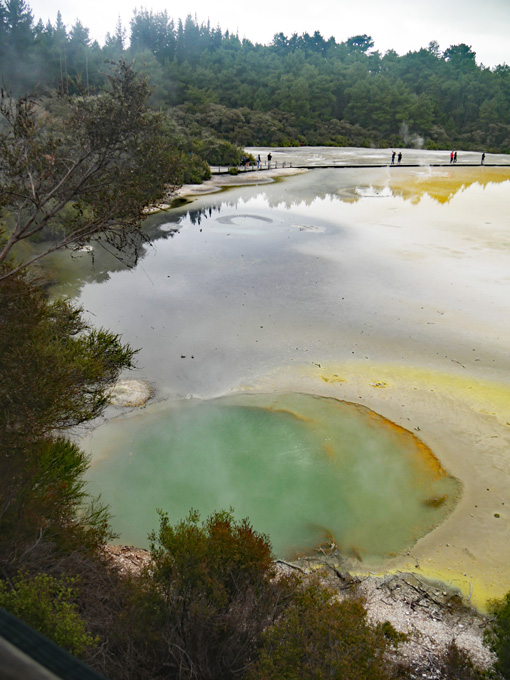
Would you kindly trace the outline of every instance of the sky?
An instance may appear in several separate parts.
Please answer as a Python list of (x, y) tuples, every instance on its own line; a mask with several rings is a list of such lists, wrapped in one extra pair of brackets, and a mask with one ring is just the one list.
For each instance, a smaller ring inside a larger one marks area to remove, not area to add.
[(490, 67), (505, 63), (510, 64), (510, 0), (312, 0), (255, 0), (251, 2), (236, 0), (181, 0), (174, 5), (166, 0), (33, 0), (27, 0), (36, 20), (40, 19), (55, 21), (57, 10), (61, 11), (65, 25), (70, 28), (78, 18), (84, 26), (90, 29), (91, 37), (102, 44), (106, 33), (113, 33), (119, 17), (127, 30), (135, 8), (151, 9), (156, 12), (165, 10), (176, 21), (190, 15), (202, 23), (210, 22), (212, 26), (219, 26), (253, 42), (269, 44), (274, 34), (282, 32), (286, 35), (319, 32), (327, 39), (332, 36), (339, 42), (358, 34), (368, 34), (375, 40), (375, 48), (383, 54), (393, 48), (399, 55), (425, 47), (432, 41), (437, 41), (442, 51), (453, 44), (466, 43), (476, 52), (478, 63)]

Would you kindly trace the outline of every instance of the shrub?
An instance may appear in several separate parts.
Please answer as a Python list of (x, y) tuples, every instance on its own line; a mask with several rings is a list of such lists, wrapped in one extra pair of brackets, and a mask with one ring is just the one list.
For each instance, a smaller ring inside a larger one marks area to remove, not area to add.
[(76, 594), (74, 588), (75, 583), (73, 579), (57, 579), (42, 573), (31, 577), (25, 572), (18, 572), (9, 586), (5, 581), (0, 581), (0, 605), (9, 612), (71, 653), (80, 656), (89, 648), (98, 644), (98, 639), (94, 638), (86, 631), (84, 622), (79, 615), (74, 599)]
[(452, 642), (447, 649), (443, 657), (440, 661), (440, 666), (439, 670), (442, 677), (448, 678), (448, 680), (480, 680), (484, 677), (483, 673), (476, 668), (471, 661), (467, 653)]
[(108, 389), (123, 369), (132, 366), (133, 350), (121, 344), (119, 337), (102, 330), (93, 330), (84, 322), (79, 309), (64, 301), (49, 302), (39, 288), (18, 273), (0, 282), (0, 444), (0, 561), (10, 572), (18, 568), (20, 559), (42, 540), (71, 542), (74, 547), (96, 548), (110, 537), (106, 510), (97, 504), (90, 505), (83, 476), (88, 464), (88, 459), (75, 443), (64, 437), (64, 432), (101, 414), (108, 402)]
[(278, 617), (297, 584), (293, 578), (277, 578), (268, 537), (255, 532), (247, 520), (236, 521), (231, 512), (217, 512), (201, 523), (198, 513), (192, 511), (187, 518), (172, 526), (167, 515), (160, 513), (160, 529), (151, 535), (153, 561), (125, 618), (126, 645), (130, 647), (135, 639), (137, 647), (144, 649), (144, 662), (153, 665), (146, 669), (147, 677), (158, 677), (161, 673), (174, 678), (228, 679), (239, 676), (255, 656), (256, 647), (263, 629)]
[(259, 658), (247, 674), (248, 680), (320, 680), (330, 678), (341, 680), (388, 680), (393, 677), (388, 663), (383, 660), (387, 645), (384, 633), (380, 628), (373, 627), (366, 621), (366, 610), (362, 600), (355, 598), (339, 601), (335, 597), (335, 593), (314, 582), (297, 592), (292, 604), (276, 624), (268, 629), (264, 635)]

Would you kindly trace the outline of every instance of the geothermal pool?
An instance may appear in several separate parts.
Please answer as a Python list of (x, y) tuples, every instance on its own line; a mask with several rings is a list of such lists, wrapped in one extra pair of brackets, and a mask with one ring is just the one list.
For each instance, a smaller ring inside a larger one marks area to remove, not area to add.
[(329, 551), (336, 546), (345, 555), (366, 563), (401, 552), (414, 544), (419, 537), (441, 522), (451, 512), (460, 493), (460, 484), (445, 473), (434, 456), (416, 437), (363, 407), (328, 398), (301, 394), (267, 395), (258, 394), (161, 405), (149, 413), (106, 424), (97, 433), (94, 446), (101, 454), (89, 473), (93, 485), (102, 492), (115, 513), (115, 526), (124, 538), (138, 546), (147, 546), (147, 528), (158, 523), (155, 508), (163, 508), (173, 519), (185, 516), (191, 507), (201, 511), (203, 518), (218, 509), (233, 507), (238, 517), (247, 517), (258, 530), (270, 536), (274, 551), (280, 558), (313, 553), (321, 546)]
[[(281, 552), (305, 550), (332, 535), (341, 548), (371, 562), (384, 558), (386, 567), (410, 568), (453, 581), (468, 592), (475, 583), (473, 600), (508, 589), (510, 552), (502, 538), (509, 527), (510, 443), (509, 273), (510, 267), (509, 168), (424, 168), (320, 169), (270, 182), (262, 173), (256, 184), (196, 197), (188, 205), (149, 217), (146, 226), (153, 245), (140, 245), (138, 266), (130, 269), (97, 248), (94, 269), (87, 257), (59, 263), (68, 274), (57, 291), (77, 297), (95, 323), (122, 334), (125, 341), (140, 349), (137, 369), (128, 376), (148, 381), (156, 389), (152, 405), (134, 413), (107, 412), (108, 421), (83, 442), (92, 455), (91, 489), (112, 505), (122, 542), (139, 542), (157, 523), (155, 507), (169, 508), (177, 521), (193, 506), (205, 513), (232, 504), (241, 516), (249, 515), (257, 529), (268, 532)], [(331, 403), (355, 403), (341, 419), (348, 423), (360, 406), (385, 417), (359, 426), (365, 433), (347, 455), (361, 466), (349, 482), (341, 469), (343, 435), (335, 435), (336, 416), (327, 415)], [(392, 435), (393, 423), (410, 432), (411, 440), (436, 455), (441, 467), (438, 490), (419, 486), (433, 467), (423, 462), (413, 468), (408, 449), (372, 451), (378, 441)], [(294, 405), (283, 408), (293, 416), (267, 411), (272, 398), (292, 399), (305, 394), (297, 419)], [(367, 464), (362, 441), (379, 460), (376, 474), (361, 494)], [(390, 507), (380, 530), (374, 532), (385, 490), (398, 509)], [(304, 512), (292, 525), (282, 510), (285, 503)], [(254, 396), (262, 400), (255, 410), (243, 403)], [(133, 505), (143, 520), (137, 526), (129, 511)], [(324, 441), (334, 438), (334, 449), (328, 457)], [(409, 514), (407, 529), (393, 518)], [(420, 513), (414, 514), (400, 503), (415, 503)], [(182, 424), (182, 441), (172, 440)]]

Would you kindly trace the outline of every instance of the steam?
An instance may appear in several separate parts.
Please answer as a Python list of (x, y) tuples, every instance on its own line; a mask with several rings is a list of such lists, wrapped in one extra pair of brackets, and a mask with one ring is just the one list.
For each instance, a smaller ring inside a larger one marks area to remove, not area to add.
[(407, 148), (422, 149), (424, 144), (424, 138), (416, 133), (410, 133), (408, 123), (402, 123), (399, 132)]

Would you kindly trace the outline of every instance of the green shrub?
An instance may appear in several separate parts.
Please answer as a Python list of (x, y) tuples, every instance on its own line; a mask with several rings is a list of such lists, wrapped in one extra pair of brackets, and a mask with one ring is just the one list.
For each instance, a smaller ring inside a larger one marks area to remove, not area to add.
[(244, 153), (243, 149), (237, 145), (223, 139), (210, 135), (204, 135), (200, 140), (193, 140), (193, 149), (197, 154), (211, 165), (217, 166), (226, 165), (238, 165), (240, 162)]
[(0, 282), (0, 453), (0, 504), (3, 510), (0, 516), (0, 564), (10, 573), (26, 562), (32, 550), (47, 540), (80, 548), (97, 548), (112, 536), (108, 528), (107, 511), (98, 504), (90, 504), (83, 476), (89, 460), (76, 444), (65, 437), (63, 433), (100, 415), (108, 403), (108, 390), (123, 369), (132, 366), (133, 350), (121, 344), (118, 336), (103, 330), (91, 329), (82, 318), (81, 310), (63, 300), (50, 302), (36, 285), (18, 273)]
[(180, 178), (183, 184), (199, 184), (211, 178), (211, 173), (210, 168), (207, 162), (201, 158), (195, 155), (189, 155), (183, 154), (182, 159), (182, 174)]
[(320, 680), (328, 678), (339, 680), (388, 680), (393, 677), (388, 663), (383, 659), (387, 646), (385, 636), (380, 628), (368, 624), (363, 600), (354, 598), (338, 602), (333, 591), (328, 590), (316, 583), (311, 583), (297, 593), (292, 604), (275, 625), (266, 630), (259, 658), (247, 674), (248, 680)]
[(383, 635), (387, 642), (391, 645), (397, 647), (401, 643), (407, 641), (410, 635), (397, 631), (394, 627), (389, 621), (385, 621), (385, 622), (378, 624), (377, 627), (378, 632)]
[(0, 581), (0, 606), (74, 655), (80, 656), (89, 648), (97, 645), (98, 639), (93, 637), (86, 631), (84, 621), (80, 618), (75, 601), (74, 579), (57, 579), (42, 573), (31, 577), (25, 572), (18, 572), (9, 586), (5, 581)]
[(159, 532), (151, 534), (153, 561), (120, 627), (126, 649), (135, 644), (142, 651), (148, 677), (192, 678), (211, 680), (239, 677), (255, 657), (257, 644), (265, 627), (279, 615), (296, 586), (294, 578), (275, 578), (276, 573), (268, 537), (255, 532), (247, 520), (236, 521), (231, 512), (217, 512), (202, 523), (197, 513), (192, 511), (186, 519), (172, 526), (167, 515), (161, 513)]

